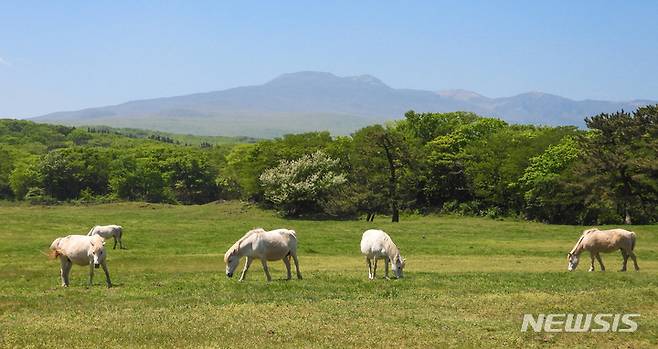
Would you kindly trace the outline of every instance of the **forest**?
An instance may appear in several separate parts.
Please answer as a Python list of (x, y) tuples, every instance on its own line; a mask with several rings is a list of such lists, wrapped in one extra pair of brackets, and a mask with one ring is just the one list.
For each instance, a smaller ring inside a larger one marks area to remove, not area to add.
[(0, 119), (0, 199), (38, 204), (138, 201), (178, 204), (202, 204), (220, 200), (242, 199), (273, 209), (288, 217), (364, 218), (371, 221), (380, 213), (397, 222), (404, 213), (426, 214), (431, 212), (498, 217), (508, 216), (543, 222), (572, 224), (651, 223), (658, 221), (658, 109), (657, 105), (642, 107), (634, 111), (595, 115), (586, 119), (587, 130), (565, 125), (558, 127), (510, 124), (499, 119), (479, 116), (470, 112), (426, 113), (407, 112), (402, 120), (362, 128), (347, 136), (332, 137), (328, 132), (293, 134), (273, 139), (224, 139), (220, 142), (186, 136), (182, 142), (171, 135), (145, 131), (136, 136), (103, 128), (71, 127), (8, 119)]

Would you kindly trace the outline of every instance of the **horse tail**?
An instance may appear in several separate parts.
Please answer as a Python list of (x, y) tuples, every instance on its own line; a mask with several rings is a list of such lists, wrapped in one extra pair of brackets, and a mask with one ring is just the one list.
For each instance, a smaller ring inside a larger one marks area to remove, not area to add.
[(636, 242), (636, 234), (633, 232), (631, 232), (631, 251), (634, 251), (635, 246)]
[(53, 249), (55, 250), (50, 250), (47, 256), (50, 259), (55, 259), (63, 254), (57, 249)]
[(61, 238), (58, 238), (54, 240), (50, 247), (50, 251), (48, 252), (47, 257), (51, 259), (55, 259), (61, 255), (63, 255), (62, 254), (59, 249), (59, 245)]
[(294, 230), (290, 229), (287, 231), (296, 239), (297, 239), (296, 232)]
[(119, 226), (118, 231), (118, 239), (121, 240), (123, 231), (123, 227), (121, 226)]

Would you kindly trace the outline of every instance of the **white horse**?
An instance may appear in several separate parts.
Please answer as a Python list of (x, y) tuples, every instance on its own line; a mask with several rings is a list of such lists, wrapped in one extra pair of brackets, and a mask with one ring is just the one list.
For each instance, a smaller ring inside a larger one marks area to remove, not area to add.
[(93, 281), (94, 269), (102, 265), (106, 278), (107, 288), (112, 286), (108, 269), (106, 263), (106, 253), (104, 245), (104, 239), (100, 236), (69, 235), (69, 236), (57, 238), (51, 243), (49, 256), (53, 259), (59, 257), (61, 264), (61, 269), (60, 271), (63, 287), (69, 287), (69, 274), (73, 264), (82, 265), (89, 265), (90, 269), (89, 274), (89, 286), (91, 286)]
[(568, 270), (571, 271), (575, 270), (579, 262), (579, 256), (585, 250), (590, 252), (591, 260), (591, 266), (589, 271), (594, 271), (594, 259), (597, 259), (601, 267), (601, 271), (606, 271), (599, 253), (602, 252), (611, 252), (616, 250), (620, 250), (623, 258), (623, 263), (621, 271), (626, 271), (629, 256), (633, 259), (635, 270), (639, 270), (635, 255), (633, 251), (635, 246), (636, 238), (635, 233), (622, 229), (600, 230), (596, 228), (585, 230), (573, 248), (568, 254)]
[(266, 231), (261, 228), (257, 228), (248, 232), (233, 245), (225, 254), (224, 259), (226, 266), (226, 273), (227, 277), (232, 277), (239, 263), (241, 257), (246, 256), (246, 262), (239, 281), (244, 280), (247, 271), (254, 259), (259, 259), (261, 262), (268, 281), (272, 281), (267, 264), (267, 261), (282, 260), (286, 266), (287, 274), (287, 280), (291, 280), (291, 275), (290, 256), (294, 261), (298, 279), (302, 279), (297, 256), (297, 240), (295, 231), (286, 229), (279, 229), (270, 231)]
[(92, 227), (87, 236), (98, 235), (105, 239), (109, 239), (110, 237), (114, 237), (114, 244), (113, 249), (116, 249), (117, 240), (120, 246), (120, 249), (124, 249), (121, 239), (122, 237), (122, 230), (123, 230), (122, 226), (116, 225), (109, 225), (103, 226), (97, 225)]
[[(376, 274), (377, 264), (378, 259), (385, 259), (385, 277), (388, 278), (388, 264), (390, 262), (396, 278), (403, 278), (403, 269), (406, 261), (400, 254), (399, 250), (388, 234), (381, 230), (366, 230), (363, 234), (360, 246), (362, 254), (365, 255), (368, 268), (368, 275), (369, 279), (374, 279)], [(371, 262), (371, 260), (374, 260), (374, 268)]]

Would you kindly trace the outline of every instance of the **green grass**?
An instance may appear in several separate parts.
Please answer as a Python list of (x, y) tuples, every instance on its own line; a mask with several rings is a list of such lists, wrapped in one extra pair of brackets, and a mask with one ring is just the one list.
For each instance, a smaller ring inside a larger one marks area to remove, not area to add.
[(101, 125), (81, 125), (80, 127), (84, 129), (92, 128), (98, 130), (103, 130), (119, 134), (130, 137), (139, 138), (147, 138), (150, 136), (165, 136), (184, 144), (199, 145), (203, 142), (214, 145), (226, 145), (246, 143), (255, 143), (261, 139), (241, 136), (215, 136), (175, 133), (136, 128), (118, 128)]
[[(621, 257), (616, 253), (602, 256), (609, 272), (586, 273), (588, 257), (574, 273), (566, 272), (566, 252), (571, 248), (583, 227), (545, 225), (536, 223), (446, 216), (404, 217), (397, 225), (378, 217), (377, 222), (285, 220), (269, 212), (236, 202), (198, 206), (175, 206), (132, 203), (93, 206), (19, 207), (0, 204), (0, 347), (251, 347), (255, 346), (344, 347), (656, 347), (658, 343), (658, 226), (637, 226), (630, 228), (638, 234), (637, 255), (642, 272), (618, 273)], [(283, 281), (284, 271), (282, 262), (269, 263), (274, 281), (268, 284), (258, 262), (253, 265), (246, 282), (225, 278), (223, 256), (227, 248), (247, 230), (259, 226), (266, 228), (287, 227), (297, 230), (300, 246), (300, 261), (304, 280)], [(104, 288), (102, 272), (96, 273), (95, 286), (86, 288), (86, 267), (74, 267), (69, 289), (59, 287), (58, 262), (47, 260), (43, 253), (55, 237), (75, 233), (86, 233), (93, 224), (122, 224), (125, 228), (124, 240), (128, 250), (110, 250), (108, 263), (115, 287)], [(523, 313), (640, 313), (638, 332), (633, 333), (522, 333), (520, 329)], [(380, 227), (392, 235), (408, 262), (404, 280), (367, 280), (366, 265), (358, 250), (361, 232), (370, 227)]]

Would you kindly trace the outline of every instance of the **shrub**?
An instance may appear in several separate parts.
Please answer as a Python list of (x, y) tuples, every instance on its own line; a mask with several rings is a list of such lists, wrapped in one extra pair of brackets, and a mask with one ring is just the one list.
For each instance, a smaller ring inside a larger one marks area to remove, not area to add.
[(297, 215), (305, 213), (313, 213), (324, 212), (332, 196), (337, 194), (337, 190), (347, 181), (344, 174), (335, 173), (339, 161), (331, 158), (320, 150), (312, 154), (303, 156), (296, 160), (289, 161), (283, 160), (275, 167), (264, 171), (259, 178), (261, 184), (264, 189), (265, 199), (287, 216)]

